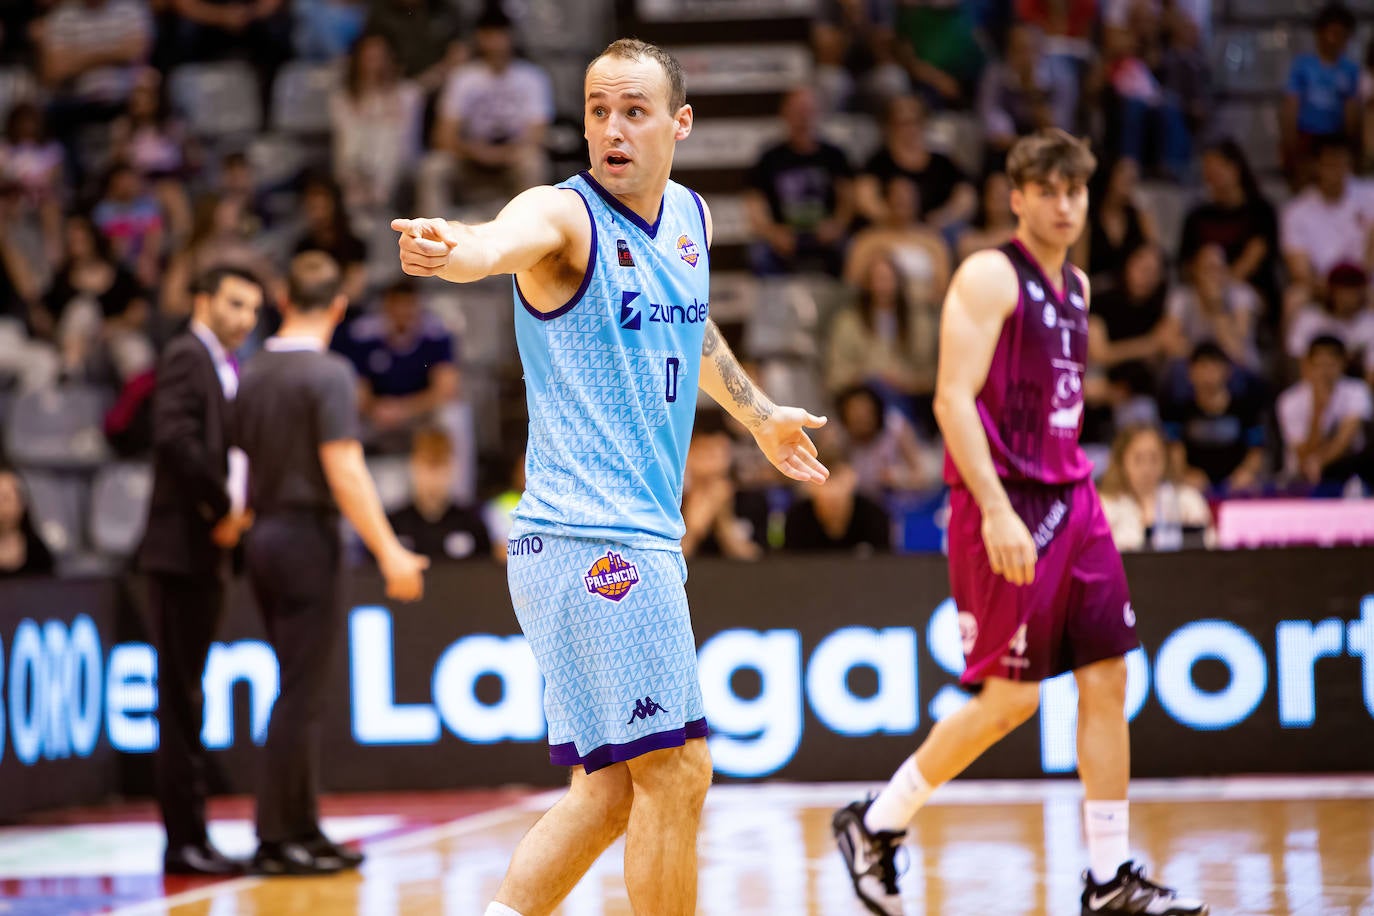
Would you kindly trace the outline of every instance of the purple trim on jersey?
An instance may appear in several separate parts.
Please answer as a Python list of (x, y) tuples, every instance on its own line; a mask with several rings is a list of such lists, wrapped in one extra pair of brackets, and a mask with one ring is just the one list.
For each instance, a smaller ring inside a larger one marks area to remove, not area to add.
[(710, 259), (710, 232), (707, 225), (703, 200), (695, 191), (688, 189), (688, 190), (695, 202), (702, 221), (704, 245), (703, 247), (706, 257), (707, 266), (709, 269)]
[(578, 173), (598, 195), (613, 209), (643, 231), (652, 239), (656, 238), (656, 234), (661, 223), (666, 196), (666, 189), (656, 218), (651, 225), (623, 203), (614, 195), (603, 187), (593, 176), (588, 169)]
[(537, 319), (544, 321), (552, 320), (566, 314), (580, 302), (590, 283), (597, 263), (598, 245), (596, 223), (588, 201), (582, 193), (575, 188), (568, 188), (577, 193), (589, 215), (591, 238), (587, 266), (579, 288), (565, 304), (550, 312), (542, 312), (533, 307), (524, 296), (517, 278), (513, 276), (514, 289), (519, 300), (526, 310)]
[(618, 762), (627, 761), (657, 750), (683, 746), (688, 739), (709, 737), (709, 729), (705, 717), (685, 723), (683, 727), (648, 735), (627, 743), (602, 745), (583, 755), (579, 755), (573, 742), (569, 742), (550, 746), (549, 756), (551, 764), (557, 766), (583, 766), (588, 774)]
[(1047, 293), (1054, 295), (1055, 303), (1062, 307), (1067, 303), (1067, 298), (1070, 291), (1070, 278), (1072, 274), (1069, 262), (1066, 258), (1061, 268), (1061, 278), (1062, 292), (1056, 292), (1043, 267), (1035, 256), (1030, 251), (1019, 238), (1013, 237), (1010, 243), (1018, 249), (1028, 262), (1039, 274), (1044, 283)]

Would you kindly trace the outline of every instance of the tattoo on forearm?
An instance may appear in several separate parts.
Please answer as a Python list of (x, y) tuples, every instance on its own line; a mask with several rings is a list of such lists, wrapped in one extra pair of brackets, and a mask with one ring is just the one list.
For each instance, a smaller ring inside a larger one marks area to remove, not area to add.
[(744, 371), (713, 322), (707, 321), (702, 350), (704, 356), (712, 357), (725, 387), (733, 402), (740, 410), (739, 420), (752, 430), (772, 416), (775, 406), (757, 387)]
[(708, 320), (706, 323), (702, 347), (702, 355), (708, 357), (712, 356), (723, 342), (719, 331), (714, 321)]

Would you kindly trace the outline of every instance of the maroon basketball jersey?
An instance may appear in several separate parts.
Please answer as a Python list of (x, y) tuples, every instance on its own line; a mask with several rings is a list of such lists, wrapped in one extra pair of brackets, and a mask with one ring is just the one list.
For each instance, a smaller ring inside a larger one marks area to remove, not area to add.
[[(976, 400), (998, 476), (1006, 481), (1063, 484), (1090, 478), (1093, 467), (1078, 444), (1083, 418), (1083, 384), (1088, 341), (1088, 314), (1082, 284), (1067, 262), (1063, 265), (1062, 301), (1032, 254), (1016, 239), (998, 248), (1011, 262), (1017, 274), (1019, 297), (1015, 311), (1005, 320), (985, 383)], [(944, 477), (951, 486), (963, 484), (951, 457), (946, 456)]]

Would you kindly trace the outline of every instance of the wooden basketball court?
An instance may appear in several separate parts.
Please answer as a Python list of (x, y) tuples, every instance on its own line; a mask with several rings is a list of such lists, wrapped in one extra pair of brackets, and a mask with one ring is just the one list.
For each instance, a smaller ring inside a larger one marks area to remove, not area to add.
[[(1228, 779), (1138, 783), (1133, 787), (1132, 846), (1161, 880), (1209, 900), (1214, 914), (1273, 914), (1277, 916), (1374, 916), (1374, 777), (1291, 779)], [(1066, 781), (1001, 783), (969, 781), (948, 786), (919, 817), (905, 844), (911, 862), (901, 885), (909, 913), (929, 916), (1073, 916), (1078, 913), (1079, 873), (1084, 864), (1077, 784)], [(422, 914), (480, 916), (498, 884), (513, 846), (558, 793), (541, 792), (474, 816), (362, 844), (370, 859), (359, 873), (320, 879), (236, 879), (117, 909), (116, 913), (209, 916), (300, 913), (315, 916)], [(829, 835), (831, 810), (870, 786), (769, 784), (716, 787), (710, 797), (701, 840), (700, 913), (709, 916), (780, 916), (784, 914), (861, 914)], [(621, 879), (622, 845), (611, 848), (559, 911), (562, 916), (629, 916), (631, 912)]]

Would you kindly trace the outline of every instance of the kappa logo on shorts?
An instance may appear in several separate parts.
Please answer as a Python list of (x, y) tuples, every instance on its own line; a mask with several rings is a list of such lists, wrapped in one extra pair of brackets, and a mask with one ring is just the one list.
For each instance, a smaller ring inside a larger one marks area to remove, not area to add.
[(660, 712), (667, 714), (668, 710), (660, 705), (650, 697), (646, 696), (642, 700), (636, 699), (634, 708), (627, 725), (632, 724), (637, 720), (641, 721)]
[(637, 567), (632, 563), (626, 561), (617, 553), (608, 551), (606, 555), (595, 561), (584, 576), (584, 581), (588, 592), (599, 595), (605, 599), (617, 602), (623, 599), (640, 579)]

